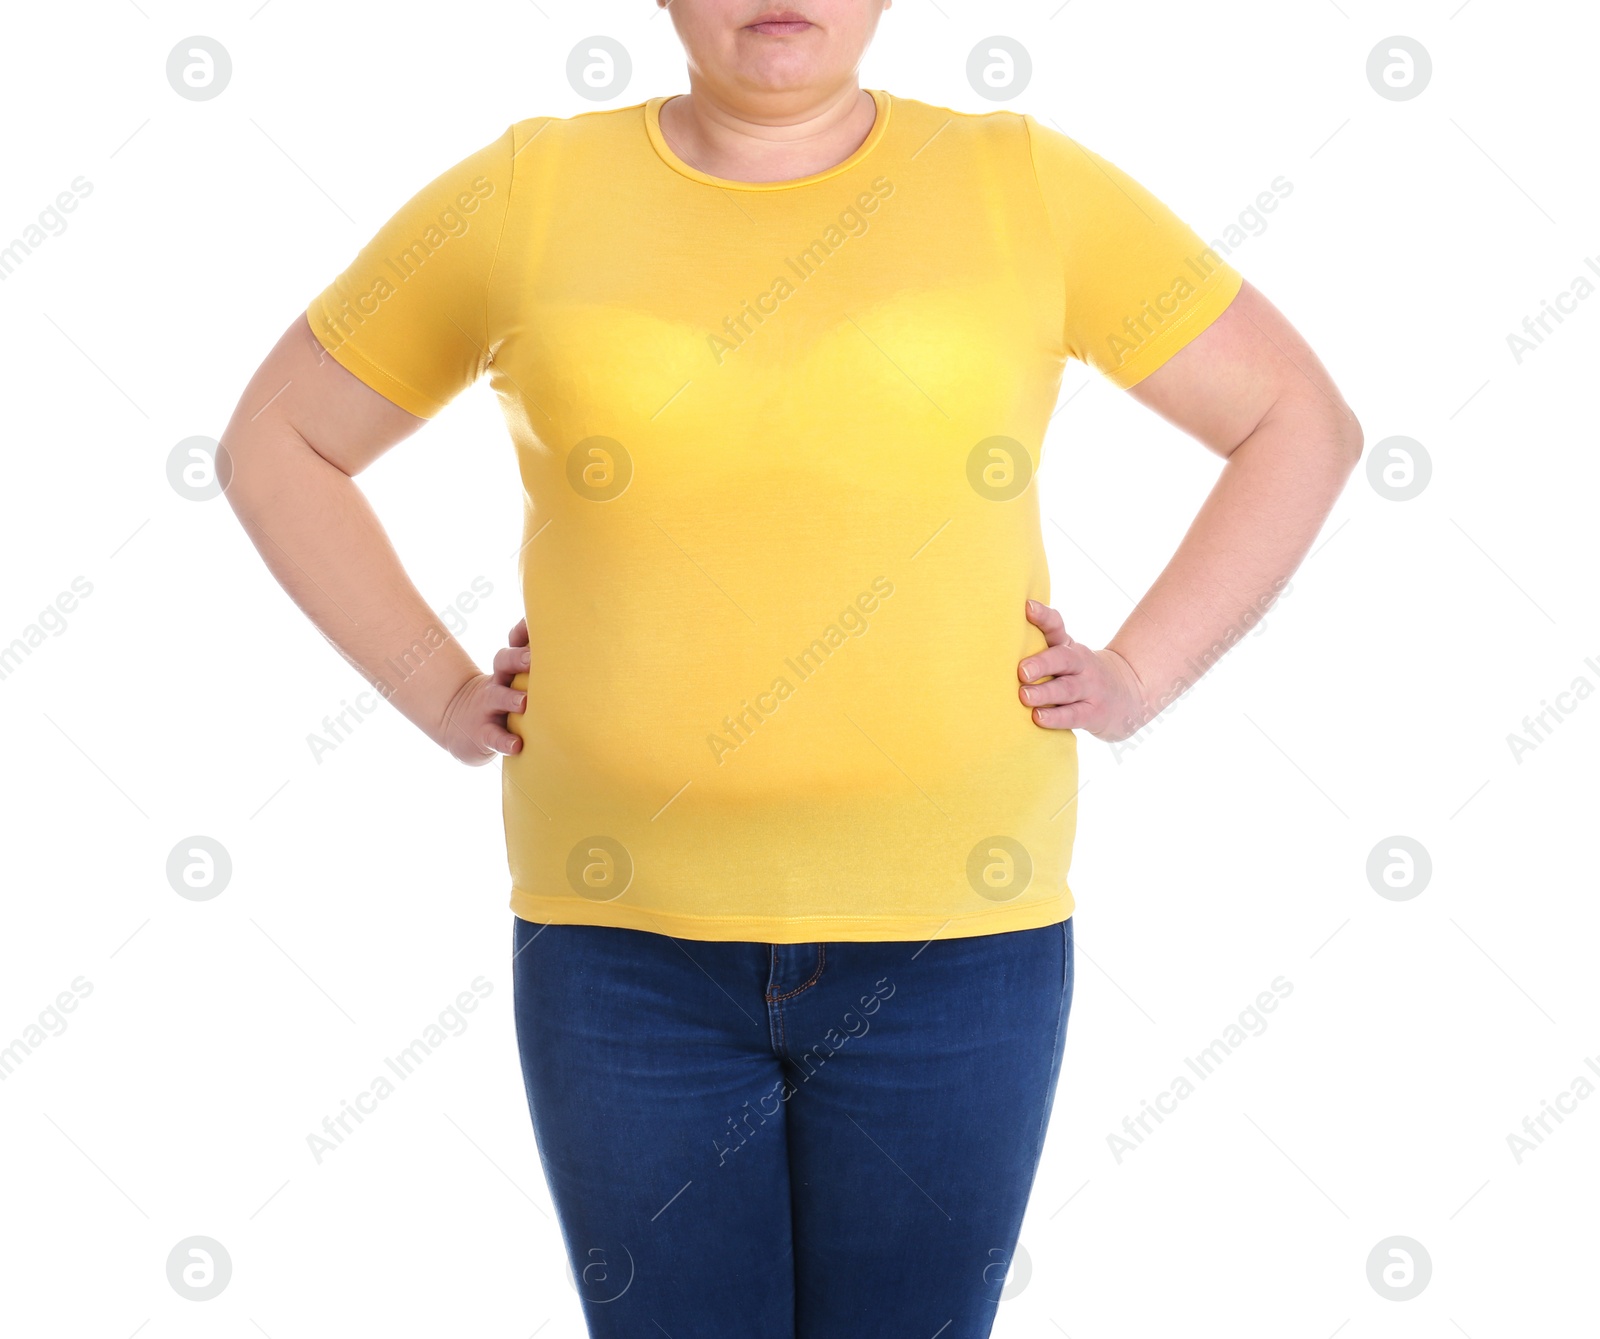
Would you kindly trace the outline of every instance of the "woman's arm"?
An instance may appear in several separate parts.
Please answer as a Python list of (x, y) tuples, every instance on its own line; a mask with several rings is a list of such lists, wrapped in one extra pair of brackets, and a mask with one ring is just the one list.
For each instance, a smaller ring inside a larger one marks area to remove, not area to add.
[(520, 749), (520, 740), (505, 729), (505, 712), (524, 710), (524, 695), (511, 689), (506, 665), (484, 676), (412, 584), (380, 523), (352, 477), (426, 421), (392, 404), (333, 360), (301, 317), (286, 331), (250, 381), (221, 440), (231, 474), (225, 490), (230, 503), (275, 578), (330, 642), (388, 701), (456, 757), (473, 765)]
[(1315, 355), (1284, 317), (1247, 282), (1231, 306), (1202, 334), (1129, 392), (1228, 461), (1217, 482), (1170, 562), (1105, 649), (1095, 651), (1072, 642), (1057, 611), (1030, 602), (1026, 615), (1046, 636), (1048, 648), (1020, 662), (1020, 695), (1041, 727), (1086, 730), (1109, 742), (1129, 737), (1191, 686), (1196, 678), (1258, 621), (1302, 561), (1363, 451), (1362, 429)]

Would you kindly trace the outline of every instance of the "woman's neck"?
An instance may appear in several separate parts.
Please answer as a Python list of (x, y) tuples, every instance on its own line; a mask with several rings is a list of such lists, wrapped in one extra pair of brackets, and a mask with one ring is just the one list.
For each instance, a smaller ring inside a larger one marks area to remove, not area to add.
[(798, 105), (791, 94), (768, 104), (739, 102), (715, 94), (691, 79), (691, 93), (670, 98), (659, 110), (660, 129), (673, 151), (688, 165), (706, 174), (734, 181), (765, 182), (798, 179), (834, 167), (855, 152), (871, 132), (878, 112), (874, 98), (854, 82), (817, 100)]

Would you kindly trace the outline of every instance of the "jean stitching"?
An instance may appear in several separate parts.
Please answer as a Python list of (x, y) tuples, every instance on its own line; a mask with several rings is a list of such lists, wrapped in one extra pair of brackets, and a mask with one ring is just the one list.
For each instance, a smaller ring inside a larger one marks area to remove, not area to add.
[[(769, 1001), (776, 1002), (791, 999), (813, 986), (821, 978), (825, 965), (825, 944), (819, 944), (817, 965), (811, 977), (796, 989), (779, 995), (768, 994)], [(774, 957), (776, 952), (774, 947)]]
[[(1062, 1032), (1066, 1014), (1067, 1000), (1067, 985), (1069, 965), (1069, 917), (1061, 923), (1061, 939), (1063, 952), (1060, 996), (1055, 1034), (1052, 1045), (1052, 1069), (1061, 1063), (1054, 1058), (1062, 1043)], [(1035, 1175), (1040, 1161), (1046, 1134), (1049, 1111), (1048, 1107), (1042, 1110), (1036, 1138)]]

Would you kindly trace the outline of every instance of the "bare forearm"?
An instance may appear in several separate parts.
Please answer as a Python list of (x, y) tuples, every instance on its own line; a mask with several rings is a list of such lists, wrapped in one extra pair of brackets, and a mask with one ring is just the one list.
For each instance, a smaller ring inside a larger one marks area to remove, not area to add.
[(1231, 454), (1221, 475), (1176, 553), (1108, 646), (1130, 665), (1142, 685), (1143, 718), (1128, 725), (1133, 730), (1168, 706), (1260, 620), (1304, 558), (1360, 454), (1360, 439), (1353, 422), (1320, 407), (1302, 405), (1269, 415)]
[(470, 657), (438, 620), (404, 570), (384, 530), (355, 481), (312, 449), (295, 430), (282, 422), (259, 425), (236, 418), (223, 439), (234, 473), (226, 495), (274, 577), (329, 641), (388, 700), (437, 742), (443, 742), (445, 713), (457, 690), (478, 672)]

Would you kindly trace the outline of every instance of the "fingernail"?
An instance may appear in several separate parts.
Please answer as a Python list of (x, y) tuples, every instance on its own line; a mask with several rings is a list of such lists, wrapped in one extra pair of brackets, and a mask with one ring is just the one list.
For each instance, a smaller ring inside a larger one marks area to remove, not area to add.
[(1021, 667), (1021, 671), (1025, 679), (1032, 679), (1038, 677), (1037, 672), (1037, 667), (1033, 664), (1029, 662), (1024, 662)]
[(1027, 600), (1027, 608), (1032, 612), (1038, 612), (1041, 607), (1037, 601), (1031, 599)]

